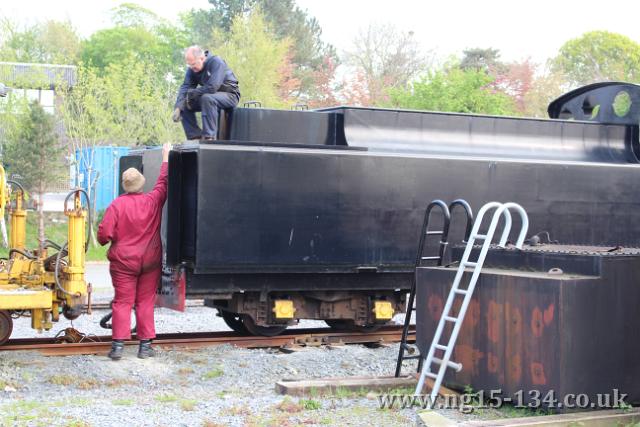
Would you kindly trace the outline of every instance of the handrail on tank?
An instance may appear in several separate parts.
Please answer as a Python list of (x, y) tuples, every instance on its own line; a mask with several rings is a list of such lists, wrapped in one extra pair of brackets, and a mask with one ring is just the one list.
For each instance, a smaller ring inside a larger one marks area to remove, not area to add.
[(439, 246), (439, 260), (437, 265), (442, 265), (442, 261), (447, 244), (447, 241), (451, 217), (449, 209), (445, 202), (439, 199), (436, 199), (429, 203), (426, 209), (421, 233), (416, 262), (416, 267), (421, 266), (423, 248), (425, 239), (428, 232), (427, 228), (430, 221), (430, 216), (434, 207), (438, 206), (441, 210), (443, 215), (443, 224)]
[(506, 203), (494, 202), (489, 202), (483, 206), (480, 210), (471, 235), (477, 235), (484, 216), (489, 209), (497, 209), (491, 221), (487, 235), (492, 235), (499, 222), (500, 218), (504, 216), (505, 220), (505, 224), (498, 245), (500, 247), (505, 247), (512, 227), (512, 219), (510, 209), (515, 209), (520, 215), (522, 222), (521, 230), (515, 245), (516, 248), (521, 249), (525, 239), (529, 224), (526, 212), (519, 204), (511, 202)]
[(463, 239), (463, 243), (466, 243), (468, 240), (472, 229), (474, 220), (473, 211), (471, 207), (467, 201), (463, 199), (457, 199), (450, 203), (449, 207), (449, 211), (451, 218), (453, 215), (453, 211), (456, 206), (460, 206), (464, 209), (466, 217), (466, 225), (464, 237)]

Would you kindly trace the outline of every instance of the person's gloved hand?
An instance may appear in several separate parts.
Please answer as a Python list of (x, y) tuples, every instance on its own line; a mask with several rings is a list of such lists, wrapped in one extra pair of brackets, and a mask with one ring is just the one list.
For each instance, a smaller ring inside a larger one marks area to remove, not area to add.
[(179, 122), (181, 119), (181, 112), (180, 108), (175, 108), (175, 109), (172, 115), (172, 120), (175, 122)]
[(198, 90), (194, 89), (189, 89), (186, 94), (185, 100), (186, 108), (190, 110), (195, 111), (197, 107), (199, 104), (200, 99), (202, 95)]

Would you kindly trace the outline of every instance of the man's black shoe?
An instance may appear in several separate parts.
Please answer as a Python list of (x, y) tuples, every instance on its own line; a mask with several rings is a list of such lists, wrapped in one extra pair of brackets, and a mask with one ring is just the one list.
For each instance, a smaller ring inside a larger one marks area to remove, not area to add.
[(115, 361), (121, 359), (123, 354), (124, 344), (123, 340), (114, 340), (112, 343), (112, 347), (110, 353), (109, 351), (108, 357)]
[(149, 357), (154, 357), (155, 355), (155, 351), (151, 346), (151, 340), (141, 340), (139, 345), (138, 358), (145, 359)]
[(218, 139), (214, 136), (204, 136), (200, 139), (203, 141), (214, 141)]

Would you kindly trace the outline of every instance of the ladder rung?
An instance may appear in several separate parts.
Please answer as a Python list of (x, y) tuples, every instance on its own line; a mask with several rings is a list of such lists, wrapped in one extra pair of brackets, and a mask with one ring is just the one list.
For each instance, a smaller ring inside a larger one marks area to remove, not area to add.
[(467, 290), (459, 289), (454, 289), (454, 292), (460, 294), (465, 295), (469, 292)]
[(463, 265), (466, 267), (476, 267), (478, 264), (475, 262), (470, 262), (468, 261), (463, 263)]
[(438, 378), (437, 374), (429, 372), (425, 372), (427, 373), (424, 373), (424, 375), (434, 379), (437, 379)]
[(485, 234), (477, 234), (475, 235), (474, 235), (470, 238), (477, 239), (481, 239), (483, 240), (487, 238), (487, 235)]
[(424, 234), (429, 235), (442, 235), (444, 234), (443, 231), (428, 231)]
[(449, 316), (443, 316), (445, 321), (455, 322), (459, 319)]
[(434, 347), (437, 349), (446, 351), (449, 348), (447, 347), (439, 344), (435, 344)]
[(421, 257), (422, 260), (438, 260), (441, 258), (438, 256), (429, 256), (425, 257)]
[[(454, 369), (459, 372), (462, 368), (462, 365), (459, 363), (448, 361), (446, 365), (450, 368)], [(432, 361), (437, 364), (442, 365), (443, 363), (442, 359), (434, 357)]]

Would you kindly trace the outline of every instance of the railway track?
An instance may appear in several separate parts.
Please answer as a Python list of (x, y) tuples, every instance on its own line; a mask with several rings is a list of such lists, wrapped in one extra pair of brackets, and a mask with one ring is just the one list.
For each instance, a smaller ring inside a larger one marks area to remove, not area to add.
[[(375, 332), (338, 332), (329, 328), (291, 329), (276, 337), (250, 336), (245, 336), (232, 332), (181, 333), (159, 334), (154, 341), (154, 345), (163, 349), (192, 349), (227, 344), (247, 348), (276, 348), (293, 349), (305, 347), (328, 345), (357, 344), (366, 344), (381, 345), (401, 341), (402, 325), (396, 326), (386, 326)], [(92, 336), (86, 338), (81, 342), (61, 343), (55, 338), (38, 338), (16, 339), (9, 340), (5, 345), (0, 346), (0, 353), (4, 351), (37, 351), (46, 356), (91, 355), (106, 355), (111, 348), (111, 336)], [(409, 337), (409, 341), (415, 341), (415, 329), (411, 329)], [(137, 341), (133, 340), (124, 344), (128, 346), (137, 345)]]

